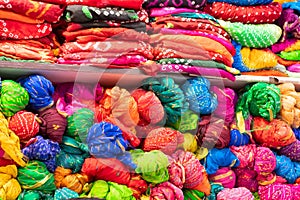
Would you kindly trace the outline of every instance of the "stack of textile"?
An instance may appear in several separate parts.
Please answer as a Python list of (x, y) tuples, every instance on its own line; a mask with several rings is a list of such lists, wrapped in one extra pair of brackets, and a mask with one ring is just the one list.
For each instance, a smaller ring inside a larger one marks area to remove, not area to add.
[(144, 2), (143, 7), (148, 10), (151, 20), (150, 43), (154, 47), (153, 54), (155, 62), (146, 63), (150, 65), (155, 65), (155, 63), (159, 66), (160, 72), (180, 72), (192, 74), (223, 77), (234, 81), (234, 74), (239, 74), (239, 71), (232, 68), (233, 61), (233, 57), (235, 50), (230, 40), (230, 37), (226, 31), (222, 29), (216, 19), (210, 15), (201, 11), (206, 2), (205, 0), (200, 0), (194, 1), (184, 0), (179, 3), (168, 1), (161, 1), (149, 0)]
[(276, 2), (272, 2), (272, 0), (262, 0), (264, 1), (256, 0), (246, 1), (224, 0), (208, 0), (208, 3), (204, 9), (208, 13), (217, 18), (222, 28), (224, 28), (230, 35), (233, 40), (233, 44), (236, 50), (236, 54), (234, 58), (235, 61), (233, 67), (240, 70), (242, 74), (255, 75), (278, 75), (283, 76), (286, 75), (273, 69), (278, 64), (276, 55), (268, 48), (279, 40), (282, 34), (282, 29), (273, 23), (281, 16), (282, 8), (281, 4)]
[(60, 57), (57, 63), (66, 64), (80, 64), (91, 65), (106, 68), (124, 68), (139, 67), (144, 62), (153, 57), (151, 47), (148, 43), (150, 38), (146, 33), (146, 23), (148, 23), (148, 15), (146, 11), (142, 9), (142, 0), (136, 0), (134, 1), (116, 1), (101, 3), (91, 1), (79, 2), (75, 5), (70, 5), (69, 1), (63, 2), (59, 2), (67, 6), (65, 10), (64, 18), (66, 22), (66, 26), (62, 34), (66, 40), (60, 48)]
[(52, 63), (56, 61), (54, 53), (52, 50), (58, 48), (58, 43), (55, 36), (52, 32), (52, 23), (57, 23), (63, 13), (64, 9), (58, 5), (49, 3), (45, 3), (28, 0), (23, 1), (19, 0), (8, 1), (2, 0), (0, 3), (0, 60), (9, 61), (19, 61), (17, 62), (27, 61), (50, 62)]

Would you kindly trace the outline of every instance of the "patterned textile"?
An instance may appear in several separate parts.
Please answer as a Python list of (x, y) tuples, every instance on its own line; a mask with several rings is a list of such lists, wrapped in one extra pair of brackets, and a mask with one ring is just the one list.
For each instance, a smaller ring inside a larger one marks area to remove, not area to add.
[(230, 169), (231, 168), (225, 167), (224, 168), (220, 168), (216, 173), (209, 176), (209, 180), (215, 183), (221, 183), (224, 188), (234, 188), (236, 183), (236, 176), (235, 172)]
[(44, 193), (40, 191), (36, 190), (23, 190), (21, 194), (18, 196), (18, 200), (37, 200), (41, 199), (46, 200), (53, 200), (53, 195), (48, 193)]
[(257, 174), (258, 176), (257, 172), (251, 169), (247, 168), (235, 168), (234, 171), (236, 175), (236, 187), (244, 187), (251, 191), (251, 192), (255, 192), (258, 191), (259, 183), (258, 185)]
[(182, 190), (176, 187), (176, 186), (169, 182), (163, 182), (165, 183), (161, 183), (150, 189), (150, 200), (184, 200), (184, 196)]
[(143, 2), (143, 7), (148, 9), (151, 8), (164, 7), (168, 7), (189, 8), (193, 8), (198, 9), (202, 7), (206, 2), (206, 0), (198, 0), (194, 1), (188, 0), (181, 0), (178, 2), (174, 1), (158, 0), (147, 0)]
[(0, 19), (12, 20), (24, 23), (33, 24), (41, 24), (45, 21), (41, 19), (33, 19), (27, 16), (24, 16), (24, 15), (13, 12), (14, 11), (1, 10), (0, 15)]
[(239, 147), (233, 146), (230, 147), (230, 150), (236, 155), (240, 162), (240, 165), (237, 167), (240, 168), (246, 168), (248, 167), (252, 169), (253, 167), (254, 169), (254, 163), (256, 158), (257, 148), (255, 144), (250, 144), (248, 145), (244, 145)]
[(18, 181), (16, 179), (18, 171), (17, 172), (17, 167), (14, 165), (7, 165), (9, 166), (1, 167), (0, 168), (0, 198), (3, 199), (17, 199), (18, 195), (20, 194), (22, 190), (20, 185)]
[[(298, 18), (298, 12), (290, 8), (286, 8), (286, 9), (283, 7), (282, 15), (280, 17), (277, 22), (277, 24), (281, 27), (283, 27), (283, 34), (281, 40), (283, 43), (286, 39), (291, 38), (300, 38), (300, 24)], [(299, 2), (298, 3), (299, 5)]]
[(224, 2), (232, 4), (239, 6), (243, 6), (260, 5), (265, 5), (270, 3), (274, 0), (207, 0), (208, 3), (219, 2)]
[(234, 188), (230, 189), (226, 188), (218, 193), (217, 198), (217, 200), (254, 200), (254, 196), (252, 194), (247, 188), (241, 187), (239, 188)]
[(163, 7), (159, 8), (153, 8), (149, 9), (149, 16), (152, 17), (156, 17), (170, 15), (174, 15), (182, 13), (199, 13), (204, 15), (208, 15), (207, 14), (200, 11), (196, 9), (187, 8), (183, 8), (167, 7)]
[(79, 197), (78, 193), (74, 192), (74, 191), (69, 189), (65, 187), (61, 189), (57, 189), (55, 192), (54, 197), (55, 200), (63, 200), (73, 198)]
[(194, 132), (196, 131), (198, 126), (199, 118), (198, 114), (195, 113), (190, 110), (186, 110), (188, 111), (184, 112), (180, 119), (174, 124), (170, 124), (170, 127), (172, 127), (176, 130), (177, 130), (182, 133), (190, 132)]
[(299, 199), (300, 197), (300, 189), (299, 185), (292, 185), (277, 183), (275, 183), (270, 185), (264, 186), (260, 186), (258, 192), (259, 195), (261, 200), (270, 200), (277, 199), (292, 200)]
[(279, 151), (279, 154), (284, 155), (288, 157), (292, 160), (298, 162), (300, 162), (300, 156), (299, 158), (300, 154), (299, 152), (300, 148), (300, 141), (298, 140), (294, 141), (296, 142), (291, 143), (291, 144), (281, 148)]
[(300, 177), (300, 163), (291, 161), (291, 159), (283, 155), (279, 156), (280, 155), (276, 155), (276, 166), (275, 171), (276, 175), (280, 176), (286, 179), (289, 184), (291, 184), (295, 183), (296, 179)]

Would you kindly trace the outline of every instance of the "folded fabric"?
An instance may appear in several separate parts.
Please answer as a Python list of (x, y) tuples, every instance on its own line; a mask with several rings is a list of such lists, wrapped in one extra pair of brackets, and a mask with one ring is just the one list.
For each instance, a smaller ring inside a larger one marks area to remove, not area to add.
[(271, 50), (275, 53), (280, 53), (278, 52), (285, 51), (287, 49), (289, 49), (297, 43), (299, 43), (297, 39), (295, 38), (287, 38), (287, 39), (281, 42), (276, 43), (271, 46)]
[[(19, 183), (16, 179), (18, 171), (16, 166), (14, 165), (7, 165), (9, 166), (1, 167), (0, 168), (0, 198), (3, 199), (17, 199), (17, 198), (22, 191), (21, 187)], [(13, 187), (13, 191), (12, 189)]]
[(221, 183), (224, 188), (234, 188), (236, 183), (236, 175), (234, 171), (227, 167), (223, 167), (223, 168), (218, 169), (216, 173), (209, 176), (209, 180), (215, 183)]
[(287, 60), (300, 61), (300, 50), (297, 50), (288, 52), (283, 51), (278, 54), (278, 56), (279, 56), (284, 59)]
[(63, 7), (59, 6), (54, 4), (56, 3), (52, 1), (48, 1), (48, 3), (38, 2), (30, 0), (18, 0), (10, 1), (0, 0), (0, 5), (1, 9), (7, 10), (30, 17), (32, 19), (36, 18), (37, 19), (43, 20), (54, 23), (59, 21), (60, 18), (64, 10)]
[(243, 6), (260, 5), (264, 5), (268, 4), (272, 2), (272, 0), (207, 0), (208, 3), (219, 2), (224, 2), (232, 4), (239, 6)]
[(169, 1), (163, 0), (147, 0), (143, 2), (143, 7), (149, 9), (149, 8), (168, 7), (188, 8), (194, 8), (198, 9), (202, 7), (206, 2), (206, 0), (198, 0), (194, 1), (188, 0), (181, 0), (178, 2)]
[(257, 48), (266, 48), (276, 43), (280, 38), (281, 37), (282, 31), (280, 27), (274, 24), (245, 24), (238, 22), (233, 22), (233, 23), (228, 21), (218, 20), (222, 28), (223, 28), (229, 33), (232, 38), (233, 39), (238, 42), (243, 46)]
[(150, 189), (150, 200), (171, 200), (169, 199), (176, 200), (184, 200), (184, 196), (182, 190), (177, 187), (171, 183), (169, 182), (163, 182), (165, 183), (161, 183)]
[(254, 200), (254, 196), (253, 195), (247, 188), (243, 187), (238, 187), (240, 188), (231, 188), (233, 189), (226, 188), (218, 193), (217, 198), (217, 200)]
[(14, 11), (1, 10), (0, 15), (0, 19), (12, 20), (25, 23), (32, 24), (40, 24), (44, 23), (44, 20), (42, 19), (32, 19), (31, 17), (25, 16), (24, 15), (13, 12)]
[(292, 185), (279, 183), (275, 183), (270, 185), (264, 186), (260, 186), (258, 192), (260, 199), (263, 200), (279, 199), (292, 200), (300, 198), (300, 189), (299, 185)]
[(156, 17), (170, 15), (184, 13), (201, 13), (206, 14), (201, 11), (197, 9), (188, 8), (184, 8), (168, 7), (162, 7), (160, 8), (153, 8), (149, 9), (149, 16), (152, 17)]
[(213, 16), (219, 19), (225, 20), (226, 21), (247, 23), (248, 24), (255, 24), (272, 23), (277, 19), (280, 17), (282, 9), (281, 4), (277, 3), (276, 2), (265, 5), (249, 6), (238, 6), (231, 4), (223, 2), (215, 2), (211, 5), (209, 5), (204, 8), (204, 10)]

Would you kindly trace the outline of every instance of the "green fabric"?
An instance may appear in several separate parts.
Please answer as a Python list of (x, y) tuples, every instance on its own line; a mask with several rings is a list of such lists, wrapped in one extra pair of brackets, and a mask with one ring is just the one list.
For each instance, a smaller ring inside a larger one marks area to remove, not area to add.
[(254, 116), (258, 116), (262, 117), (267, 120), (270, 121), (275, 118), (277, 114), (280, 110), (281, 105), (280, 96), (280, 91), (278, 87), (276, 85), (267, 83), (260, 82), (253, 85), (247, 85), (244, 89), (245, 92), (240, 96), (239, 97), (236, 107), (236, 112), (242, 112), (244, 119), (247, 119), (249, 115), (250, 114)]
[(22, 167), (18, 169), (18, 174), (17, 178), (20, 184), (23, 189), (33, 190), (37, 190), (42, 192), (45, 193), (51, 193), (56, 190), (56, 187), (54, 183), (54, 175), (50, 173), (47, 169), (46, 165), (42, 162), (38, 161), (31, 161), (25, 166), (27, 167)]
[(76, 192), (65, 187), (64, 188), (58, 189), (55, 191), (54, 198), (54, 200), (64, 200), (72, 198), (76, 198), (79, 197), (78, 193), (76, 193)]
[(197, 190), (184, 189), (183, 192), (184, 196), (184, 200), (201, 200), (205, 198), (205, 194), (204, 193)]
[(239, 22), (235, 22), (233, 23), (228, 21), (218, 20), (222, 28), (223, 28), (229, 33), (233, 40), (237, 41), (239, 43), (243, 46), (257, 48), (266, 48), (274, 44), (280, 39), (282, 32), (281, 28), (278, 26), (274, 24), (244, 24)]
[(21, 62), (28, 63), (26, 62), (35, 63), (49, 63), (49, 62), (38, 60), (21, 60), (9, 58), (4, 56), (0, 56), (0, 61), (4, 61), (15, 62)]
[(294, 51), (287, 52), (283, 51), (278, 54), (278, 56), (279, 56), (284, 59), (287, 60), (299, 61), (300, 59), (300, 50), (296, 50)]
[(217, 20), (215, 18), (208, 14), (204, 13), (200, 13), (188, 12), (183, 12), (185, 13), (173, 14), (171, 15), (173, 16), (177, 16), (187, 18), (203, 19), (206, 19), (211, 20), (217, 22)]
[(221, 185), (223, 184), (217, 183), (215, 183), (211, 182), (211, 193), (208, 197), (207, 195), (207, 200), (217, 200), (217, 194), (225, 188)]
[(172, 78), (168, 77), (163, 77), (161, 78), (149, 78), (145, 79), (142, 83), (142, 88), (146, 90), (154, 92), (161, 102), (166, 112), (167, 116), (167, 123), (175, 123), (184, 112), (187, 111), (189, 105), (185, 98), (184, 94), (180, 87), (175, 82)]
[(142, 178), (148, 182), (156, 184), (164, 182), (168, 180), (169, 178), (168, 170), (167, 168), (169, 164), (167, 156), (162, 152), (158, 150), (154, 150), (149, 152), (143, 152), (142, 150), (138, 149), (136, 150), (132, 150), (131, 152), (133, 163), (134, 161), (137, 165), (137, 169), (136, 167), (135, 172), (141, 174)]
[(187, 110), (182, 116), (176, 123), (172, 124), (169, 125), (182, 133), (189, 132), (197, 129), (199, 120), (199, 116), (192, 111), (191, 110)]
[(254, 200), (260, 200), (260, 198), (257, 192), (253, 193), (252, 193), (254, 197)]
[(68, 124), (65, 136), (69, 136), (80, 142), (86, 142), (86, 138), (88, 134), (88, 132), (90, 128), (94, 123), (94, 112), (91, 110), (86, 108), (82, 108), (73, 113), (72, 115), (68, 117), (67, 122), (68, 120)]
[(19, 195), (17, 200), (53, 200), (53, 196), (50, 194), (45, 194), (39, 191), (31, 190), (23, 190), (23, 192)]
[(0, 109), (3, 114), (7, 117), (11, 117), (12, 116), (17, 112), (21, 110), (26, 109), (25, 108), (29, 102), (29, 95), (25, 88), (23, 88), (20, 84), (15, 82), (11, 80), (3, 80), (2, 83), (1, 93), (0, 100)]
[(90, 11), (88, 6), (82, 6), (82, 12), (88, 19), (92, 19), (93, 17)]
[(135, 200), (135, 197), (132, 196), (133, 194), (132, 190), (127, 187), (126, 185), (122, 185), (112, 182), (108, 182), (109, 188), (109, 192), (106, 197), (106, 200)]
[(109, 191), (109, 184), (105, 181), (102, 180), (98, 180), (94, 182), (88, 196), (91, 197), (101, 198), (105, 198), (106, 196)]

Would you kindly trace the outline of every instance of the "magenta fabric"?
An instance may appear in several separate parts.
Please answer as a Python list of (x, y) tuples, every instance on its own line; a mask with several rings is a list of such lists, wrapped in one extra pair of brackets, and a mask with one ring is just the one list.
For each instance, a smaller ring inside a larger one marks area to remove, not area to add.
[(228, 167), (224, 167), (219, 169), (218, 169), (216, 173), (211, 175), (209, 175), (209, 180), (212, 182), (217, 183), (221, 183), (224, 188), (234, 188), (236, 183), (236, 176), (235, 172)]
[(257, 147), (257, 151), (256, 152), (254, 169), (256, 172), (264, 174), (271, 173), (276, 167), (276, 157), (272, 151), (269, 148), (265, 147)]
[(151, 187), (150, 194), (150, 200), (184, 200), (184, 196), (182, 190), (177, 187), (171, 183), (169, 182), (166, 182), (159, 184), (152, 188)]
[(167, 15), (176, 14), (187, 12), (194, 13), (201, 13), (201, 11), (195, 9), (183, 8), (166, 7), (162, 8), (154, 8), (150, 9), (149, 14), (150, 17), (158, 17)]
[(296, 72), (299, 73), (300, 71), (300, 64), (294, 64), (296, 65), (289, 66), (287, 69), (292, 72)]
[(259, 186), (258, 194), (259, 194), (261, 200), (295, 200), (300, 199), (300, 185), (293, 185), (277, 183), (276, 183), (265, 186)]
[(276, 43), (271, 46), (271, 48), (272, 52), (276, 53), (280, 53), (280, 52), (285, 50), (286, 48), (290, 47), (297, 42), (297, 39), (295, 38), (287, 38), (285, 41)]
[(226, 188), (218, 193), (217, 198), (217, 200), (254, 200), (254, 196), (252, 194), (247, 188), (243, 187), (238, 187), (240, 188), (234, 188), (232, 189)]
[(256, 192), (258, 191), (258, 187), (257, 174), (254, 170), (247, 168), (234, 168), (234, 172), (235, 172), (237, 178), (236, 181), (236, 187), (244, 187), (248, 189), (252, 192)]
[(241, 147), (232, 146), (231, 145), (230, 150), (236, 155), (240, 162), (239, 168), (243, 168), (247, 167), (252, 168), (254, 167), (254, 164), (256, 156), (256, 150), (257, 152), (256, 145), (254, 144), (248, 144), (250, 145), (240, 146)]
[(279, 151), (280, 154), (283, 155), (287, 156), (288, 157), (292, 160), (298, 162), (300, 162), (300, 141), (298, 140), (295, 141), (295, 142), (291, 144), (281, 148)]

